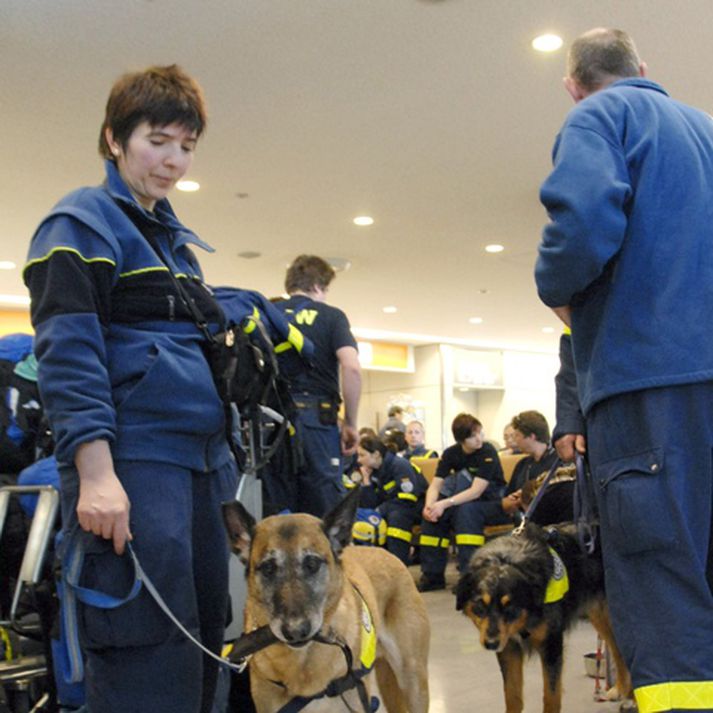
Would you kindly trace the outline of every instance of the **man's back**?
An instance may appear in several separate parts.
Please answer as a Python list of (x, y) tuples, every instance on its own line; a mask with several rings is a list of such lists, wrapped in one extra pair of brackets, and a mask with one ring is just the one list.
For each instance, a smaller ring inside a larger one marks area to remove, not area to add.
[(709, 248), (713, 231), (713, 121), (708, 115), (669, 98), (661, 87), (643, 78), (628, 78), (590, 96), (572, 109), (555, 145), (555, 169), (542, 187), (541, 198), (554, 222), (545, 229), (537, 267), (538, 288), (543, 301), (552, 307), (571, 303), (576, 364), (582, 405), (585, 412), (595, 403), (611, 395), (656, 386), (713, 379), (713, 338), (700, 328), (700, 315), (713, 312), (713, 252)]

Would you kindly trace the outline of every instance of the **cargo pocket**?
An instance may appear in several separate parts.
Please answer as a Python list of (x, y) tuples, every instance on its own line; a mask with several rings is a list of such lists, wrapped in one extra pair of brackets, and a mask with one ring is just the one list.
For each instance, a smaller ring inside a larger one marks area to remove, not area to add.
[[(143, 586), (134, 599), (114, 609), (105, 609), (78, 602), (78, 617), (82, 642), (88, 649), (118, 648), (153, 645), (163, 642), (170, 633), (170, 622), (157, 607)], [(86, 544), (80, 579), (80, 586), (120, 598), (126, 597), (134, 583), (134, 567), (129, 555), (116, 556), (111, 541), (93, 538), (93, 542)]]
[(621, 554), (633, 555), (669, 547), (675, 543), (675, 538), (670, 529), (670, 525), (674, 518), (676, 504), (668, 487), (664, 464), (663, 449), (657, 448), (646, 452), (620, 458), (600, 465), (595, 471), (595, 483), (600, 492), (600, 517), (607, 534), (607, 544)]

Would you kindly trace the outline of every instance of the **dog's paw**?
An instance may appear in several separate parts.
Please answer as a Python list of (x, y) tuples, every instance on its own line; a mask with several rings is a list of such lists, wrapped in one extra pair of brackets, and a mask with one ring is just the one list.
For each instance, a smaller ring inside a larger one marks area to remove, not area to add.
[(607, 691), (605, 696), (607, 701), (618, 701), (622, 699), (622, 697), (616, 685), (614, 685)]
[(635, 701), (630, 699), (628, 699), (621, 703), (619, 710), (620, 713), (634, 713), (639, 710)]

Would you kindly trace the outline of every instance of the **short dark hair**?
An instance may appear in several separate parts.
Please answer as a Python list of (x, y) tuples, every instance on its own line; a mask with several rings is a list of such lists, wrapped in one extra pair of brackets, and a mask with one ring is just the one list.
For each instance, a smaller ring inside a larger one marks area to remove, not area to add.
[(567, 68), (568, 75), (577, 81), (579, 85), (590, 92), (598, 89), (613, 78), (621, 78), (639, 75), (641, 62), (639, 55), (632, 39), (626, 32), (615, 29), (596, 28), (582, 35), (573, 42), (568, 53)]
[(393, 405), (389, 408), (388, 413), (388, 417), (392, 418), (399, 414), (403, 414), (403, 412), (404, 412), (402, 407), (398, 405)]
[(510, 425), (524, 436), (527, 437), (534, 435), (537, 441), (548, 444), (550, 440), (550, 430), (546, 418), (539, 412), (532, 410), (528, 410), (520, 413), (513, 417)]
[(482, 423), (476, 418), (470, 414), (464, 413), (459, 413), (452, 422), (451, 430), (455, 440), (459, 443), (461, 443), (471, 436), (474, 430), (478, 429), (482, 429)]
[(285, 289), (289, 295), (297, 291), (308, 292), (317, 287), (325, 290), (334, 278), (336, 273), (330, 264), (320, 257), (312, 255), (299, 255), (288, 268), (285, 279)]
[(383, 458), (388, 448), (382, 440), (375, 436), (366, 435), (362, 437), (359, 442), (359, 447), (368, 452), (371, 453), (379, 452)]
[(125, 149), (133, 131), (140, 124), (145, 121), (153, 127), (161, 127), (176, 123), (200, 137), (208, 123), (205, 102), (201, 86), (177, 65), (154, 66), (141, 71), (123, 74), (113, 85), (106, 106), (105, 116), (100, 132), (98, 147), (100, 155), (105, 158), (112, 159), (112, 153), (106, 139), (106, 128), (110, 129), (115, 140)]
[(403, 432), (397, 429), (389, 429), (385, 434), (382, 440), (386, 447), (388, 449), (395, 453), (398, 453), (405, 450), (407, 446), (406, 440)]

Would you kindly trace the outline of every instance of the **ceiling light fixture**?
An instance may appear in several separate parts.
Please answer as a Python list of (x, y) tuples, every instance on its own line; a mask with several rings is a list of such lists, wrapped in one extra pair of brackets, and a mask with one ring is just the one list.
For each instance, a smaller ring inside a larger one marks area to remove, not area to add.
[(472, 317), (468, 320), (470, 324), (482, 324), (483, 322), (483, 318), (479, 317)]
[(392, 314), (397, 313), (398, 310), (396, 306), (386, 306), (383, 308), (383, 312), (387, 314)]
[(486, 246), (485, 247), (485, 251), (489, 253), (498, 253), (503, 251), (504, 250), (504, 246), (499, 244), (491, 244)]
[(370, 226), (374, 223), (374, 219), (369, 216), (358, 216), (353, 219), (353, 224), (364, 227), (365, 226)]
[(543, 329), (542, 327), (542, 332), (548, 334), (556, 332), (554, 331), (556, 330), (552, 327), (544, 327)]
[(544, 34), (537, 37), (532, 40), (532, 47), (536, 50), (542, 52), (553, 52), (561, 48), (563, 44), (562, 38), (557, 35), (551, 34)]
[(0, 261), (0, 270), (12, 270), (16, 268), (17, 267), (16, 263), (15, 263), (11, 261), (7, 260), (5, 261)]
[(176, 188), (181, 191), (186, 192), (194, 192), (200, 190), (200, 185), (198, 182), (191, 180), (181, 180), (176, 183)]

